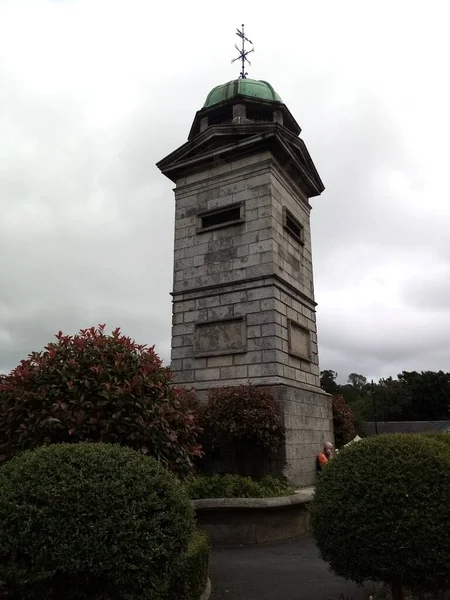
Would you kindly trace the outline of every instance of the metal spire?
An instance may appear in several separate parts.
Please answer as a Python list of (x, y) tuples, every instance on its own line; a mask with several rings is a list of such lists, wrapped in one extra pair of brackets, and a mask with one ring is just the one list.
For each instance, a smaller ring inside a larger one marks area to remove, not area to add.
[(237, 29), (236, 34), (241, 38), (242, 42), (242, 46), (240, 49), (235, 43), (235, 48), (239, 51), (239, 56), (231, 61), (233, 65), (233, 63), (238, 60), (241, 60), (241, 72), (239, 77), (243, 79), (247, 78), (247, 74), (245, 71), (245, 62), (247, 62), (250, 66), (251, 64), (247, 57), (251, 52), (254, 52), (254, 48), (249, 50), (245, 50), (245, 41), (253, 45), (253, 43), (245, 36), (244, 31), (244, 24), (242, 24), (242, 30)]

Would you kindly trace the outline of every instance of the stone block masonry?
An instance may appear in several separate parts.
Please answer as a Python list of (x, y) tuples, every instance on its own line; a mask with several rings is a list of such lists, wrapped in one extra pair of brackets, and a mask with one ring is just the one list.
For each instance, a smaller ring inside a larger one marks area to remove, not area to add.
[(325, 440), (333, 440), (333, 422), (329, 396), (320, 390), (316, 391), (296, 388), (292, 386), (274, 386), (273, 393), (278, 399), (283, 411), (286, 434), (286, 464), (285, 475), (292, 481), (300, 486), (313, 485), (316, 475), (316, 457)]
[[(226, 175), (210, 171), (201, 179), (176, 187), (176, 207), (172, 347), (172, 367), (179, 384), (192, 384), (201, 389), (242, 383), (250, 379), (260, 384), (279, 382), (319, 387), (319, 372), (309, 225), (309, 205), (306, 198), (296, 198), (268, 153), (264, 153), (244, 167), (240, 161), (233, 162)], [(202, 228), (201, 215), (208, 211), (222, 209), (236, 204), (242, 205), (243, 221), (226, 227)], [(304, 231), (303, 243), (289, 236), (283, 225), (283, 211), (286, 207), (299, 218)], [(219, 382), (215, 379), (219, 369)]]

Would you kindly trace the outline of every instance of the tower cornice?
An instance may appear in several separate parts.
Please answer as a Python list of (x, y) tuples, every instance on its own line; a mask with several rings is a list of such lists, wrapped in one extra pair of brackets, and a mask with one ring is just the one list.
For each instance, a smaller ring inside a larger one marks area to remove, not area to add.
[(212, 125), (162, 160), (157, 165), (161, 172), (174, 182), (193, 173), (203, 171), (216, 165), (234, 161), (247, 155), (269, 150), (290, 177), (301, 189), (304, 194), (309, 198), (320, 195), (324, 191), (324, 186), (316, 169), (303, 140), (297, 137), (283, 125), (276, 123), (248, 123), (239, 125), (231, 124)]

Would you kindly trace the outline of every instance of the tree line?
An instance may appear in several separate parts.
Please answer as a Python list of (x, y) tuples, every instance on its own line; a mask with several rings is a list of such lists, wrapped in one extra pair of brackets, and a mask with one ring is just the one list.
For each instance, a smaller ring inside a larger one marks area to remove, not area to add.
[(323, 370), (320, 375), (321, 388), (335, 396), (343, 396), (347, 405), (353, 410), (358, 430), (363, 421), (411, 421), (444, 420), (449, 419), (450, 397), (450, 374), (442, 371), (402, 372), (395, 378), (383, 378), (376, 382), (369, 382), (365, 376), (353, 372), (348, 376), (347, 383), (342, 385), (337, 382), (337, 373), (332, 370)]

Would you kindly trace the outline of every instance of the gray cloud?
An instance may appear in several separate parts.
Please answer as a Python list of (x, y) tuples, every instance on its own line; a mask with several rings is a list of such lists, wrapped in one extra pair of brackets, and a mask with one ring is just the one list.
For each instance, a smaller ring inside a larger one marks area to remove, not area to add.
[[(141, 341), (157, 344), (159, 352), (167, 359), (169, 353), (173, 210), (171, 192), (163, 199), (163, 184), (152, 186), (148, 178), (148, 167), (142, 157), (140, 165), (133, 161), (134, 155), (121, 155), (128, 145), (120, 145), (118, 139), (108, 140), (84, 130), (76, 112), (69, 114), (67, 106), (53, 103), (50, 109), (9, 80), (10, 97), (3, 100), (3, 108), (8, 108), (8, 123), (15, 136), (8, 142), (11, 152), (1, 184), (2, 212), (0, 247), (2, 282), (0, 294), (0, 368), (7, 371), (30, 351), (42, 348), (60, 327), (71, 334), (80, 328), (103, 322), (112, 328), (118, 325)], [(154, 210), (160, 200), (165, 200), (164, 210)], [(25, 99), (28, 110), (24, 110), (19, 101)]]
[(424, 272), (419, 276), (407, 281), (404, 285), (401, 292), (404, 304), (416, 310), (425, 312), (430, 311), (437, 315), (440, 321), (447, 318), (450, 311), (450, 264), (442, 263), (438, 263), (433, 271)]
[[(213, 86), (237, 75), (232, 69), (234, 17), (243, 7), (234, 0), (220, 19), (207, 1), (161, 5), (157, 22), (171, 25), (159, 28), (149, 2), (90, 0), (55, 2), (44, 0), (4, 1), (0, 3), (0, 372), (11, 368), (30, 351), (42, 348), (59, 329), (72, 334), (82, 327), (105, 322), (111, 330), (117, 325), (140, 342), (154, 344), (167, 361), (170, 349), (173, 224), (173, 185), (156, 170), (155, 163), (185, 141), (194, 115)], [(322, 197), (313, 200), (312, 226), (321, 367), (338, 370), (343, 381), (353, 370), (375, 378), (408, 369), (448, 369), (450, 353), (446, 346), (449, 334), (450, 207), (446, 198), (447, 140), (450, 133), (450, 90), (439, 72), (445, 68), (450, 44), (445, 31), (446, 15), (427, 14), (402, 0), (395, 4), (381, 0), (374, 12), (354, 0), (346, 0), (338, 6), (331, 0), (296, 8), (280, 30), (274, 30), (271, 5), (249, 0), (247, 20), (257, 47), (250, 75), (271, 81), (303, 128), (303, 136), (327, 188)], [(18, 5), (29, 12), (25, 23)], [(417, 45), (418, 30), (424, 43)]]

